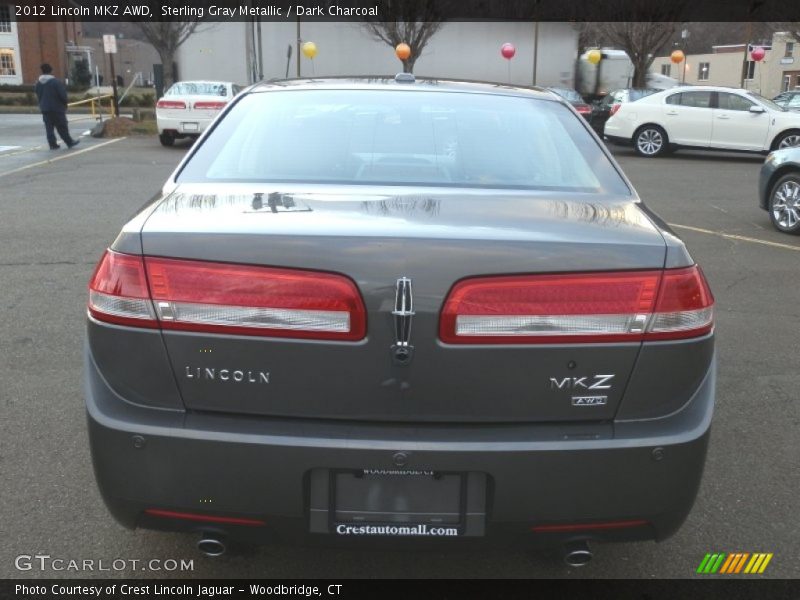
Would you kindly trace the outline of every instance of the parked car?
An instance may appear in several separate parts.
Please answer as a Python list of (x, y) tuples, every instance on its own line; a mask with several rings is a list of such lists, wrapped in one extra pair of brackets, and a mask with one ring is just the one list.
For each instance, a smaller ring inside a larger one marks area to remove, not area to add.
[(771, 220), (776, 229), (782, 232), (794, 234), (800, 234), (800, 146), (781, 150), (770, 153), (760, 171), (759, 184), (759, 199), (761, 208), (768, 211)]
[(241, 91), (242, 87), (230, 82), (204, 81), (182, 81), (172, 85), (158, 101), (156, 105), (156, 116), (159, 139), (163, 146), (172, 146), (176, 139), (199, 136), (233, 97)]
[(800, 110), (800, 90), (796, 90), (792, 91), (786, 91), (773, 98), (773, 102), (786, 109), (791, 110)]
[(590, 559), (589, 541), (661, 540), (677, 531), (692, 507), (703, 470), (715, 395), (713, 298), (703, 274), (677, 236), (645, 206), (610, 153), (565, 101), (546, 91), (466, 82), (418, 79), (404, 74), (388, 79), (320, 79), (261, 83), (238, 95), (194, 145), (155, 198), (127, 223), (100, 261), (90, 281), (85, 372), (89, 435), (97, 482), (111, 514), (125, 526), (192, 532), (207, 555), (221, 554), (228, 540), (384, 538), (526, 538), (531, 545), (556, 545), (573, 566)]
[(563, 98), (572, 105), (581, 116), (588, 120), (590, 119), (592, 112), (592, 106), (586, 102), (576, 90), (568, 88), (556, 87), (548, 87), (547, 89)]
[(595, 103), (590, 118), (590, 124), (599, 134), (603, 134), (605, 123), (611, 116), (615, 114), (622, 104), (635, 101), (657, 92), (657, 90), (647, 89), (626, 88), (612, 91), (603, 98)]
[(607, 139), (618, 144), (631, 144), (640, 156), (650, 157), (659, 156), (677, 148), (744, 151), (764, 153), (781, 148), (800, 145), (800, 114), (786, 110), (760, 95), (741, 89), (711, 86), (694, 86), (690, 88), (676, 88), (653, 94), (633, 104), (621, 106), (605, 125), (604, 134)]

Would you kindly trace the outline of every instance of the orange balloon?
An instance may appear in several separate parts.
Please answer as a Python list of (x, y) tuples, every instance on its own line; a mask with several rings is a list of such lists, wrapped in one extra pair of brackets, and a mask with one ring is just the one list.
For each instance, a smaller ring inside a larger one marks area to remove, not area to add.
[(684, 61), (685, 60), (685, 56), (682, 50), (676, 50), (671, 53), (670, 59), (671, 58), (672, 63), (678, 64)]
[(397, 57), (401, 60), (405, 60), (409, 58), (411, 54), (411, 49), (409, 45), (405, 43), (401, 43), (396, 46), (395, 52)]

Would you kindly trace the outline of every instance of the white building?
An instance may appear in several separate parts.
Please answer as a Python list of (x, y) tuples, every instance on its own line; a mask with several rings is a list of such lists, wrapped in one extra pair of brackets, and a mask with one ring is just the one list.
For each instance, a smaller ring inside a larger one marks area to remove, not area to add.
[(757, 92), (769, 98), (773, 97), (781, 92), (800, 87), (800, 42), (786, 33), (778, 32), (773, 35), (771, 45), (765, 46), (765, 55), (763, 60), (756, 62), (750, 59), (747, 44), (740, 44), (713, 46), (711, 53), (687, 55), (683, 64), (672, 64), (670, 56), (662, 56), (655, 58), (651, 67), (652, 72), (675, 77), (693, 85), (718, 85), (740, 87)]
[[(506, 22), (446, 22), (425, 48), (415, 64), (414, 73), (420, 76), (494, 81), (519, 85), (562, 86), (573, 87), (577, 49), (577, 30), (569, 23)], [(293, 49), (288, 71), (290, 77), (296, 77), (297, 41), (297, 22), (221, 22), (203, 26), (181, 46), (176, 57), (180, 79), (228, 80), (243, 84), (265, 79), (285, 77), (287, 72), (287, 47), (291, 45)], [(319, 53), (312, 61), (301, 55), (301, 76), (372, 75), (393, 75), (403, 68), (389, 46), (372, 38), (358, 22), (301, 22), (301, 40), (315, 42)], [(501, 56), (500, 47), (506, 41), (515, 45), (517, 54), (509, 62)], [(260, 25), (261, 62), (257, 61)], [(537, 58), (534, 78), (534, 54)]]

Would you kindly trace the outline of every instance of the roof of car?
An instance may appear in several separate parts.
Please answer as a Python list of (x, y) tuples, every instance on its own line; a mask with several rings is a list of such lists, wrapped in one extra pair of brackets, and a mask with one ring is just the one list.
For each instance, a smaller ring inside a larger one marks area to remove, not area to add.
[(256, 84), (250, 88), (249, 92), (261, 92), (290, 89), (388, 89), (471, 93), (533, 97), (558, 102), (564, 101), (544, 88), (519, 86), (494, 82), (416, 77), (414, 81), (397, 81), (393, 76), (379, 75), (377, 76), (351, 77), (353, 76), (270, 80)]
[(680, 86), (676, 86), (662, 91), (665, 92), (671, 92), (684, 91), (688, 92), (709, 91), (737, 92), (746, 93), (750, 93), (750, 90), (731, 86), (711, 85), (693, 85), (687, 88)]
[(206, 80), (182, 80), (175, 82), (175, 85), (184, 84), (201, 84), (224, 85), (233, 85), (233, 82), (228, 81)]

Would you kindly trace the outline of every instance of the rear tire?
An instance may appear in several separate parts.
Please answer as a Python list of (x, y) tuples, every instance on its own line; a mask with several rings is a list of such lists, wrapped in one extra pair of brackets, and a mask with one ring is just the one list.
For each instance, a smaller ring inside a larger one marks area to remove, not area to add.
[(775, 184), (770, 192), (768, 209), (771, 221), (777, 230), (789, 234), (800, 235), (800, 171), (782, 176)]
[(167, 132), (164, 132), (159, 135), (159, 140), (162, 146), (168, 147), (174, 145), (175, 139), (174, 135)]
[(800, 131), (795, 130), (782, 133), (781, 135), (777, 137), (773, 145), (773, 150), (779, 150), (781, 149), (800, 146)]
[(661, 156), (667, 153), (669, 148), (669, 141), (666, 132), (660, 127), (656, 125), (646, 125), (639, 128), (635, 133), (633, 137), (633, 144), (635, 152), (640, 156), (650, 158)]

